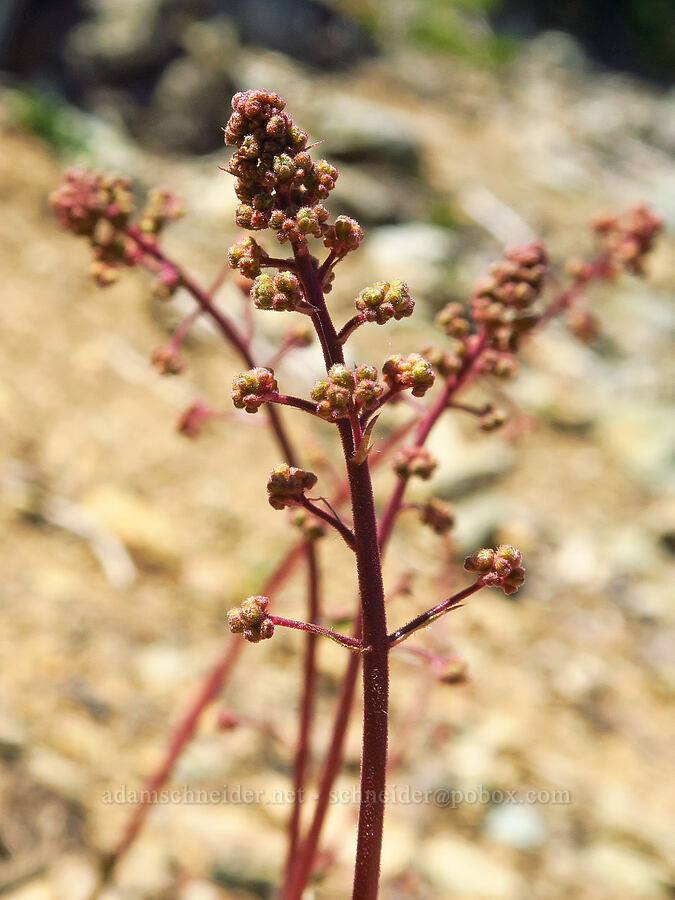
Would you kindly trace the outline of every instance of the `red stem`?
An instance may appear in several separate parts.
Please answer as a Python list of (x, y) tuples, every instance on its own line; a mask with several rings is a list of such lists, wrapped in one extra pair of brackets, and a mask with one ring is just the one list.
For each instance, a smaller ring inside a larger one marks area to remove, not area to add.
[[(364, 656), (363, 677), (364, 706), (363, 741), (361, 767), (361, 795), (353, 892), (353, 900), (377, 900), (384, 814), (388, 731), (388, 644), (383, 584), (375, 508), (368, 460), (356, 465), (352, 460), (356, 448), (351, 423), (339, 419), (338, 424), (351, 492), (357, 571), (363, 627), (362, 643), (371, 648)], [(322, 287), (305, 246), (294, 248), (297, 265), (305, 287), (305, 295), (315, 309), (327, 368), (336, 363), (344, 363), (343, 352), (324, 300)]]
[[(308, 631), (305, 646), (303, 670), (303, 689), (300, 704), (300, 709), (297, 744), (293, 770), (293, 805), (288, 827), (289, 839), (286, 863), (287, 874), (296, 855), (299, 838), (300, 821), (302, 806), (302, 797), (307, 775), (316, 686), (316, 661), (317, 635)], [(317, 620), (320, 615), (320, 575), (316, 552), (311, 552), (309, 543), (307, 549), (308, 584), (307, 599), (307, 616), (310, 621)]]
[(459, 605), (462, 600), (476, 592), (484, 586), (483, 582), (480, 578), (473, 584), (464, 589), (432, 608), (422, 613), (394, 632), (389, 635), (389, 642), (392, 647), (400, 643), (422, 628), (426, 627), (438, 618)]
[[(253, 368), (255, 364), (250, 352), (249, 342), (240, 333), (234, 324), (213, 302), (212, 297), (165, 255), (154, 241), (147, 239), (136, 226), (128, 226), (123, 230), (127, 236), (133, 239), (141, 250), (150, 257), (173, 268), (179, 276), (181, 285), (192, 295), (203, 311), (211, 317), (227, 342), (231, 344), (248, 367)], [(277, 409), (271, 405), (266, 405), (265, 409), (277, 441), (286, 460), (292, 465), (297, 465), (296, 455), (289, 441)]]
[(344, 635), (314, 623), (309, 623), (269, 614), (267, 617), (275, 626), (285, 627), (297, 630), (308, 632), (314, 635), (327, 637), (339, 644), (353, 650), (357, 650), (363, 652), (371, 649), (358, 639)]
[(142, 794), (143, 798), (135, 808), (126, 825), (121, 838), (109, 858), (108, 865), (111, 868), (117, 864), (133, 842), (141, 828), (152, 806), (150, 799), (165, 783), (173, 770), (176, 761), (186, 744), (191, 740), (202, 712), (218, 695), (235, 664), (244, 644), (239, 641), (230, 641), (224, 655), (211, 670), (199, 693), (171, 736), (166, 752), (159, 767), (146, 781)]
[(329, 524), (339, 532), (349, 547), (353, 550), (355, 547), (355, 540), (354, 533), (336, 516), (327, 512), (307, 498), (305, 498), (302, 506), (311, 513)]
[(274, 392), (262, 398), (270, 402), (296, 408), (315, 416), (317, 416), (316, 405), (310, 401), (290, 395)]
[(358, 313), (349, 320), (347, 322), (339, 331), (337, 337), (338, 342), (343, 345), (352, 333), (366, 321), (365, 317), (362, 313)]

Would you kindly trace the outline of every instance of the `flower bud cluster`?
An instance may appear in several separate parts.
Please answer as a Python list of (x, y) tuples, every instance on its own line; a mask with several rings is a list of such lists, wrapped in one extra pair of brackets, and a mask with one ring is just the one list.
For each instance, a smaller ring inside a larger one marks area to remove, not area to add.
[(124, 234), (123, 229), (128, 225), (133, 209), (130, 179), (119, 176), (108, 176), (93, 170), (74, 168), (66, 172), (61, 186), (50, 196), (50, 204), (60, 225), (76, 235), (88, 237), (93, 253), (91, 274), (102, 287), (111, 284), (116, 280), (118, 265), (133, 265), (139, 261), (140, 254), (134, 242)]
[(167, 300), (174, 294), (180, 285), (181, 281), (181, 276), (175, 266), (165, 263), (160, 266), (151, 285), (151, 291), (154, 297), (159, 300)]
[(309, 490), (317, 483), (317, 477), (314, 473), (283, 463), (275, 466), (270, 474), (267, 484), (268, 499), (271, 506), (279, 510), (284, 508), (302, 505), (305, 498), (305, 491)]
[(455, 520), (455, 515), (451, 506), (438, 498), (432, 497), (419, 507), (420, 519), (422, 523), (427, 525), (437, 534), (441, 535), (445, 534), (454, 526)]
[(184, 215), (184, 207), (181, 200), (167, 188), (158, 188), (149, 191), (145, 208), (141, 214), (140, 227), (144, 233), (158, 235), (167, 223), (177, 220)]
[(446, 378), (459, 372), (462, 366), (464, 358), (466, 355), (466, 342), (459, 340), (453, 340), (449, 347), (441, 348), (432, 345), (428, 345), (422, 348), (422, 354), (431, 364), (436, 371), (441, 377)]
[(290, 271), (280, 271), (274, 276), (264, 273), (257, 276), (251, 288), (250, 295), (255, 306), (259, 309), (281, 311), (289, 311), (297, 309), (303, 301), (303, 296), (299, 279)]
[(399, 354), (392, 355), (385, 361), (382, 371), (388, 386), (393, 390), (412, 389), (413, 396), (421, 397), (434, 385), (435, 375), (431, 363), (418, 353), (413, 353), (406, 357)]
[(464, 315), (464, 310), (460, 303), (450, 302), (437, 314), (435, 322), (442, 327), (447, 335), (459, 339), (464, 338), (470, 332), (470, 324), (468, 319)]
[(356, 309), (360, 311), (368, 322), (375, 322), (381, 325), (393, 318), (397, 320), (409, 316), (413, 313), (415, 302), (410, 294), (408, 286), (404, 281), (397, 280), (392, 282), (379, 282), (361, 291), (355, 301)]
[(514, 594), (523, 583), (525, 578), (525, 570), (522, 564), (522, 553), (511, 545), (505, 544), (499, 546), (496, 550), (485, 548), (478, 550), (472, 556), (465, 558), (464, 567), (468, 571), (480, 573), (482, 584), (501, 587), (506, 594)]
[(594, 340), (598, 336), (599, 330), (599, 324), (597, 318), (580, 304), (576, 303), (566, 311), (565, 318), (565, 324), (575, 337), (584, 343), (588, 343)]
[[(505, 259), (491, 267), (489, 276), (479, 280), (474, 289), (471, 306), (472, 318), (487, 331), (491, 347), (506, 354), (517, 349), (519, 338), (536, 323), (536, 317), (529, 311), (541, 294), (547, 269), (548, 259), (544, 245), (538, 240), (506, 250)], [(462, 317), (456, 320), (455, 327), (464, 328)], [(452, 328), (452, 317), (450, 317), (446, 328)]]
[(334, 224), (328, 227), (324, 234), (324, 245), (339, 255), (342, 255), (349, 251), (357, 250), (363, 238), (363, 231), (360, 225), (356, 220), (345, 215), (340, 215), (335, 220)]
[(61, 186), (50, 195), (49, 202), (61, 227), (78, 235), (93, 237), (96, 226), (102, 220), (106, 220), (116, 229), (124, 227), (128, 222), (133, 209), (130, 179), (119, 176), (109, 176), (97, 171), (80, 168), (71, 168), (65, 172)]
[(437, 466), (437, 461), (425, 447), (409, 446), (398, 450), (393, 461), (393, 468), (395, 473), (404, 480), (414, 477), (418, 477), (424, 480), (429, 479)]
[(314, 162), (306, 149), (308, 135), (293, 124), (292, 119), (284, 110), (285, 102), (277, 94), (264, 90), (250, 90), (235, 94), (232, 101), (233, 112), (224, 130), (225, 142), (237, 148), (226, 169), (235, 176), (235, 191), (240, 202), (235, 215), (236, 222), (240, 227), (253, 230), (272, 228), (280, 241), (303, 242), (308, 234), (319, 238), (328, 234), (328, 212), (321, 202), (328, 197), (338, 177), (337, 169), (325, 160)]
[(231, 268), (236, 269), (246, 278), (253, 279), (257, 277), (261, 271), (260, 261), (268, 255), (266, 253), (251, 236), (246, 236), (230, 247), (228, 251), (228, 261)]
[(328, 421), (335, 421), (349, 416), (352, 410), (365, 409), (373, 409), (384, 392), (384, 387), (378, 380), (377, 370), (373, 366), (361, 365), (352, 370), (340, 363), (331, 367), (325, 377), (317, 381), (311, 393), (312, 400), (317, 404), (316, 411), (319, 416)]
[(482, 374), (491, 375), (499, 378), (506, 379), (513, 377), (517, 370), (517, 363), (515, 358), (511, 353), (498, 351), (488, 347), (481, 355), (478, 365), (478, 369)]
[(238, 409), (243, 409), (250, 413), (255, 413), (266, 400), (269, 395), (278, 392), (278, 385), (272, 370), (264, 367), (256, 367), (236, 376), (233, 381), (231, 395), (234, 406)]
[(601, 238), (606, 250), (615, 264), (633, 274), (640, 275), (644, 273), (644, 259), (652, 249), (656, 238), (663, 228), (663, 222), (643, 204), (618, 216), (606, 214), (595, 217), (592, 224), (595, 231)]
[(212, 418), (213, 413), (202, 401), (194, 401), (179, 415), (176, 425), (178, 432), (189, 438), (195, 438), (199, 435), (202, 424)]
[(178, 349), (171, 341), (155, 348), (151, 355), (151, 363), (160, 374), (165, 375), (173, 375), (180, 374), (185, 369), (185, 361), (182, 355)]
[(230, 631), (235, 634), (243, 634), (244, 638), (250, 642), (255, 643), (271, 638), (274, 632), (274, 623), (266, 616), (269, 605), (269, 598), (264, 596), (250, 596), (240, 606), (230, 609), (227, 614), (228, 624)]
[(480, 429), (486, 432), (496, 431), (503, 426), (507, 420), (508, 416), (504, 410), (498, 409), (488, 404), (482, 411), (478, 418), (478, 424)]

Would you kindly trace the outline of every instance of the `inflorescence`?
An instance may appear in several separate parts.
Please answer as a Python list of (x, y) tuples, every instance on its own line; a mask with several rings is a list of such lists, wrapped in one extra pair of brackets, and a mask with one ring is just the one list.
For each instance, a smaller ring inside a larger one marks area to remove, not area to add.
[(506, 594), (514, 594), (523, 583), (525, 576), (525, 570), (522, 564), (522, 553), (511, 545), (503, 544), (495, 550), (487, 548), (480, 549), (471, 556), (465, 559), (464, 568), (469, 571), (479, 573), (481, 582), (486, 586), (497, 586), (502, 588)]

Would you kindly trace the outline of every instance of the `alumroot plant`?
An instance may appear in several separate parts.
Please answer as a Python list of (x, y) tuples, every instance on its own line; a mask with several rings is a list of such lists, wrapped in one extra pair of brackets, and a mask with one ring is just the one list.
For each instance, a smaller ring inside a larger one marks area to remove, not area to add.
[[(135, 213), (129, 180), (81, 170), (70, 171), (50, 200), (60, 224), (91, 243), (93, 276), (102, 287), (115, 281), (121, 266), (138, 266), (153, 273), (153, 294), (161, 301), (184, 289), (196, 304), (168, 342), (152, 352), (152, 363), (165, 375), (183, 370), (182, 341), (199, 315), (209, 316), (244, 364), (233, 380), (231, 399), (236, 410), (265, 414), (283, 461), (274, 467), (267, 481), (268, 501), (274, 510), (289, 509), (301, 536), (258, 596), (248, 597), (226, 615), (233, 639), (171, 739), (166, 756), (147, 784), (154, 791), (167, 779), (180, 752), (195, 731), (202, 710), (216, 697), (245, 644), (272, 639), (281, 627), (305, 632), (300, 711), (293, 774), (294, 797), (288, 828), (288, 851), (280, 880), (279, 897), (299, 900), (313, 871), (331, 789), (339, 770), (359, 667), (363, 673), (363, 732), (360, 803), (353, 897), (364, 900), (377, 898), (385, 805), (389, 714), (389, 659), (411, 636), (485, 587), (496, 587), (511, 595), (525, 580), (522, 554), (511, 545), (479, 549), (465, 561), (467, 585), (404, 623), (390, 627), (381, 564), (398, 515), (411, 509), (434, 535), (446, 535), (455, 522), (452, 508), (434, 496), (422, 503), (404, 502), (410, 479), (430, 479), (437, 464), (424, 445), (439, 418), (454, 411), (474, 416), (479, 429), (497, 430), (507, 415), (487, 402), (477, 406), (457, 400), (466, 385), (514, 376), (519, 347), (532, 332), (555, 315), (563, 315), (572, 331), (588, 341), (597, 327), (585, 303), (590, 282), (615, 278), (622, 269), (640, 275), (661, 222), (642, 206), (622, 216), (603, 216), (594, 222), (599, 248), (592, 260), (572, 260), (567, 267), (569, 282), (547, 302), (549, 256), (539, 240), (508, 250), (476, 286), (466, 306), (451, 302), (438, 314), (439, 342), (418, 352), (351, 366), (344, 350), (354, 331), (412, 315), (415, 304), (409, 286), (401, 280), (378, 282), (361, 290), (354, 302), (356, 314), (340, 325), (326, 302), (337, 264), (358, 248), (364, 233), (357, 222), (343, 215), (332, 220), (325, 203), (338, 177), (337, 168), (311, 154), (307, 134), (294, 124), (279, 95), (260, 89), (235, 94), (232, 115), (224, 130), (226, 144), (236, 148), (225, 170), (234, 176), (237, 225), (251, 232), (271, 231), (287, 253), (276, 257), (249, 233), (228, 250), (226, 264), (247, 280), (251, 303), (258, 309), (305, 316), (322, 349), (324, 366), (302, 397), (283, 392), (273, 369), (287, 353), (308, 342), (308, 329), (292, 325), (271, 362), (254, 359), (250, 330), (244, 330), (214, 300), (225, 270), (209, 289), (201, 286), (162, 250), (162, 229), (183, 211), (169, 191), (153, 191), (141, 213)], [(348, 657), (333, 728), (318, 777), (315, 807), (305, 810), (301, 801), (308, 778), (316, 688), (316, 646), (323, 636), (345, 647)], [(316, 540), (332, 529), (353, 552), (359, 594), (351, 634), (339, 633), (323, 623), (321, 573)], [(333, 429), (344, 460), (345, 484), (328, 500), (315, 473), (305, 470), (280, 410), (285, 405), (317, 419), (317, 428)], [(294, 566), (304, 557), (307, 571), (306, 619), (301, 621), (277, 614), (275, 592)], [(138, 834), (148, 809), (147, 802), (137, 807), (116, 847), (103, 860), (102, 885)], [(411, 395), (409, 419), (386, 439), (379, 439), (375, 423), (389, 405)], [(200, 399), (180, 416), (178, 429), (193, 438), (207, 419), (228, 417)], [(371, 483), (371, 468), (391, 456), (394, 482), (389, 496), (376, 504)], [(438, 678), (449, 683), (447, 659), (410, 645)], [(341, 509), (350, 501), (351, 522)], [(373, 443), (381, 452), (371, 460)]]

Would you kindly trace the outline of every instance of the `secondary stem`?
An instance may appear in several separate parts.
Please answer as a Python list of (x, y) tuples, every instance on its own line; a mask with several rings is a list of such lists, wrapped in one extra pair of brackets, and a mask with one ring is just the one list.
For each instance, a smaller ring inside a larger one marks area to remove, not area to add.
[(409, 637), (416, 631), (429, 625), (438, 618), (459, 605), (462, 600), (481, 589), (483, 582), (479, 579), (478, 581), (419, 615), (397, 630), (389, 635), (389, 643), (393, 647)]
[[(305, 646), (303, 670), (303, 689), (301, 698), (297, 744), (293, 770), (293, 805), (289, 825), (289, 840), (286, 867), (287, 874), (297, 852), (302, 804), (302, 794), (306, 780), (309, 757), (311, 729), (313, 717), (316, 686), (316, 653), (317, 635), (308, 631)], [(310, 544), (307, 544), (308, 587), (307, 594), (307, 616), (310, 621), (316, 621), (320, 614), (320, 575), (317, 557)]]

